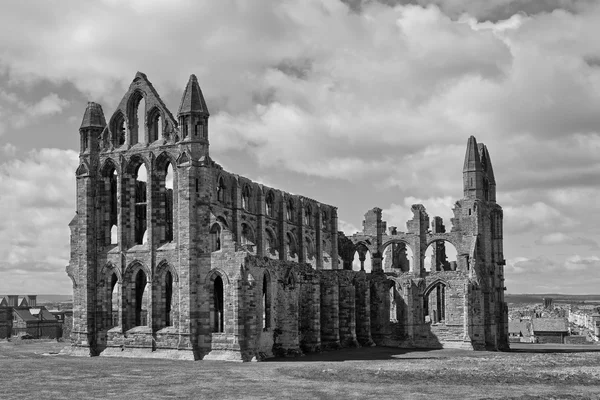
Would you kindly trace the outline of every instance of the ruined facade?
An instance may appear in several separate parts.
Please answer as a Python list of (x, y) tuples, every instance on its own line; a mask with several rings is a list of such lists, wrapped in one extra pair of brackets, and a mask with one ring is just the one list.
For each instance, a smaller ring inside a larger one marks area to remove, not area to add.
[[(196, 78), (192, 75), (185, 89), (176, 119), (169, 111), (145, 75), (139, 72), (107, 124), (100, 104), (88, 103), (80, 130), (80, 164), (77, 170), (77, 213), (71, 224), (71, 257), (67, 272), (73, 281), (74, 307), (71, 354), (92, 355), (248, 360), (351, 346), (380, 345), (503, 349), (507, 344), (507, 309), (503, 299), (502, 209), (495, 203), (495, 183), (487, 148), (469, 139), (464, 171), (465, 197), (456, 204), (451, 230), (446, 233), (441, 219), (434, 218), (431, 232), (427, 214), (421, 205), (413, 206), (414, 218), (407, 223), (407, 232), (387, 231), (378, 208), (366, 213), (363, 233), (348, 237), (338, 232), (336, 207), (270, 188), (224, 170), (209, 157), (209, 112)], [(373, 263), (371, 272), (351, 270), (354, 253), (362, 258), (368, 252)], [(456, 263), (446, 262), (444, 242), (451, 243), (459, 250)], [(423, 267), (425, 250), (432, 242), (436, 249), (430, 272)], [(413, 250), (412, 260), (406, 254), (406, 249)]]

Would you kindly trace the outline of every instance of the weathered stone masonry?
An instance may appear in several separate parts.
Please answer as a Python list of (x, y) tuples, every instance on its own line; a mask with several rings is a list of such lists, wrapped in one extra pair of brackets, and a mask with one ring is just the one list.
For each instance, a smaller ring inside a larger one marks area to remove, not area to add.
[[(363, 232), (349, 238), (338, 232), (336, 207), (273, 189), (228, 172), (210, 158), (208, 130), (209, 112), (196, 78), (192, 75), (185, 89), (176, 118), (170, 113), (145, 75), (139, 72), (107, 124), (100, 104), (88, 103), (80, 130), (80, 165), (77, 170), (77, 213), (71, 224), (71, 259), (67, 271), (73, 282), (74, 312), (71, 353), (86, 355), (248, 360), (346, 347), (379, 345), (502, 349), (507, 346), (507, 311), (503, 296), (502, 210), (495, 202), (495, 182), (487, 148), (470, 137), (463, 169), (465, 197), (456, 203), (451, 231), (446, 232), (442, 220), (434, 217), (430, 231), (429, 218), (422, 205), (413, 206), (414, 218), (407, 223), (407, 233), (388, 230), (377, 207), (366, 214)], [(355, 252), (364, 262), (366, 251), (371, 254), (373, 271), (351, 271)], [(432, 242), (436, 248), (431, 272), (424, 269), (424, 251)], [(458, 251), (457, 263), (446, 262), (443, 242), (451, 242)], [(138, 122), (138, 107), (143, 98), (145, 106)], [(405, 254), (408, 248), (414, 253), (411, 261)]]

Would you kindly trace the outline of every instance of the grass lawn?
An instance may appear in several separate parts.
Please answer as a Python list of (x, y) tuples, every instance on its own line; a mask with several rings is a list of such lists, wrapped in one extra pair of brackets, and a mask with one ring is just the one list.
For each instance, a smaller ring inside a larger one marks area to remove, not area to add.
[(100, 399), (111, 398), (134, 399), (199, 399), (216, 398), (239, 399), (260, 398), (264, 399), (309, 398), (342, 399), (350, 398), (377, 399), (600, 399), (600, 345), (577, 346), (512, 344), (512, 352), (471, 352), (459, 350), (407, 350), (381, 347), (354, 349), (316, 354), (292, 359), (277, 359), (256, 363), (236, 363), (212, 361), (181, 361), (95, 357), (85, 358), (54, 355), (68, 344), (49, 341), (0, 341), (0, 399)]

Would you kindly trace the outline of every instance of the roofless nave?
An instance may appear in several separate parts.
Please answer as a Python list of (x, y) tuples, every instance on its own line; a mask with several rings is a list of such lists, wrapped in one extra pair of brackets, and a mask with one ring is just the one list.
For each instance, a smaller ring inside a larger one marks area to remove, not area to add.
[[(144, 74), (138, 73), (107, 124), (100, 104), (88, 103), (80, 130), (80, 164), (77, 170), (77, 213), (71, 224), (71, 258), (67, 271), (74, 284), (74, 326), (70, 353), (86, 355), (248, 360), (351, 346), (384, 345), (406, 347), (489, 349), (507, 349), (507, 308), (504, 297), (502, 234), (502, 208), (496, 204), (496, 186), (488, 149), (470, 136), (463, 168), (464, 197), (456, 203), (448, 232), (438, 216), (431, 220), (422, 205), (414, 205), (405, 232), (387, 228), (378, 207), (366, 212), (363, 232), (349, 237), (338, 231), (336, 207), (271, 188), (223, 170), (209, 155), (209, 112), (195, 75), (190, 77), (175, 119)], [(352, 261), (357, 251), (361, 260), (370, 252), (373, 271), (352, 271)], [(457, 250), (457, 262), (448, 262), (444, 243), (451, 243)], [(425, 251), (431, 244), (434, 255), (426, 260)]]

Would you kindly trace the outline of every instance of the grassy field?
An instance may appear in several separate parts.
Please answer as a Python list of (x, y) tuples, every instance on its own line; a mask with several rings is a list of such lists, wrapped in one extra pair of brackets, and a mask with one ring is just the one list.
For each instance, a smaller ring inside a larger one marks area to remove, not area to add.
[(0, 341), (0, 399), (100, 399), (111, 398), (134, 399), (206, 399), (211, 398), (242, 399), (259, 398), (263, 399), (312, 398), (337, 399), (387, 399), (600, 399), (600, 346), (514, 345), (512, 352), (473, 352), (454, 350), (407, 350), (387, 348), (364, 348), (316, 354), (293, 359), (278, 359), (257, 363), (201, 362), (139, 359), (81, 358), (55, 355), (66, 344), (49, 341)]

